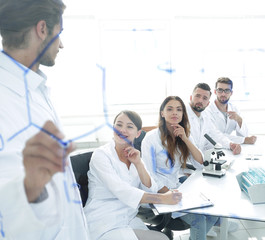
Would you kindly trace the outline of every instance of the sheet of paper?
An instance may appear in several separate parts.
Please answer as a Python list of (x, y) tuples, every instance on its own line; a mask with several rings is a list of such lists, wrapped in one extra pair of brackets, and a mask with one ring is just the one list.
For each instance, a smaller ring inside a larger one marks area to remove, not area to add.
[(153, 204), (153, 206), (158, 213), (164, 213), (180, 211), (191, 209), (198, 208), (213, 206), (213, 204), (203, 193), (199, 192), (191, 192), (187, 193), (183, 193), (181, 202), (175, 205), (157, 204)]

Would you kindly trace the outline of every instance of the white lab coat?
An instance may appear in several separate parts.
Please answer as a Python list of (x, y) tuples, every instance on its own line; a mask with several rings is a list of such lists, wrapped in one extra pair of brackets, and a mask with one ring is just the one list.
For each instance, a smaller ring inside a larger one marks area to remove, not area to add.
[[(223, 114), (217, 107), (214, 101), (209, 104), (206, 110), (207, 111), (212, 115), (213, 119), (214, 119), (215, 125), (221, 132), (225, 134), (225, 136), (229, 138), (232, 142), (239, 144), (240, 144), (244, 143), (245, 137), (249, 136), (248, 135), (248, 130), (244, 120), (242, 120), (242, 124), (241, 128), (235, 120), (229, 119), (229, 117), (227, 117), (227, 123)], [(239, 116), (240, 114), (238, 110), (234, 105), (229, 102), (228, 103), (228, 107), (227, 111), (235, 111)]]
[(208, 141), (203, 135), (207, 134), (216, 142), (222, 145), (224, 147), (222, 148), (230, 149), (230, 145), (231, 141), (227, 136), (217, 129), (214, 123), (214, 120), (211, 114), (210, 114), (206, 111), (201, 112), (201, 113), (200, 117), (197, 116), (192, 109), (189, 103), (185, 105), (187, 110), (190, 126), (191, 135), (193, 138), (197, 147), (203, 152), (214, 147), (213, 144)]
[[(169, 163), (170, 162), (166, 163), (167, 156), (167, 152), (162, 144), (160, 136), (160, 131), (158, 128), (148, 132), (143, 139), (141, 147), (142, 157), (145, 163), (147, 168), (151, 174), (151, 175), (158, 185), (158, 190), (165, 186), (170, 189), (174, 189), (180, 186), (179, 180), (182, 163), (179, 160), (179, 156), (177, 153), (175, 156), (175, 163), (172, 168)], [(202, 165), (195, 160), (190, 153), (188, 161), (192, 164), (197, 168), (202, 168)], [(190, 135), (189, 140), (195, 145), (194, 139)]]
[[(29, 71), (25, 80), (23, 76), (25, 67), (19, 66), (9, 57), (0, 51), (0, 160), (0, 225), (5, 235), (5, 239), (26, 240), (64, 240), (89, 239), (85, 220), (81, 203), (75, 203), (72, 201), (81, 201), (78, 189), (73, 187), (74, 178), (70, 162), (64, 173), (57, 173), (46, 186), (48, 198), (40, 203), (29, 204), (26, 197), (23, 181), (24, 177), (24, 168), (22, 160), (22, 151), (27, 140), (40, 130), (31, 124), (32, 122), (41, 128), (46, 120), (51, 120), (59, 125), (58, 119), (49, 99), (48, 90), (45, 84), (46, 78), (41, 72), (37, 73)], [(28, 89), (29, 104), (27, 108), (25, 89), (25, 81), (27, 81)]]
[[(125, 239), (131, 240), (135, 240), (137, 239), (132, 229), (147, 229), (144, 223), (140, 219), (136, 217), (138, 210), (139, 204), (145, 191), (152, 192), (157, 192), (157, 186), (153, 179), (151, 188), (145, 187), (141, 182), (137, 171), (133, 163), (131, 164), (129, 170), (126, 164), (120, 161), (117, 154), (114, 141), (111, 142), (95, 150), (90, 161), (90, 169), (88, 173), (89, 183), (89, 197), (84, 209), (90, 233), (93, 240), (103, 239), (105, 234), (115, 229), (116, 231), (109, 240)], [(128, 232), (126, 238), (122, 238), (121, 235), (124, 230)]]

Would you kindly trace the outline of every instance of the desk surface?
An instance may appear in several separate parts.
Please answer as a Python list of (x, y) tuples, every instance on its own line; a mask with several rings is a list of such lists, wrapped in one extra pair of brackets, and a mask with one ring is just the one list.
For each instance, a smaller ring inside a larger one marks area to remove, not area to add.
[[(196, 170), (180, 187), (179, 192), (200, 191), (203, 193), (214, 203), (213, 207), (202, 208), (186, 211), (184, 212), (212, 215), (224, 217), (244, 219), (248, 220), (265, 221), (265, 204), (252, 204), (246, 194), (242, 192), (236, 179), (236, 175), (243, 171), (247, 171), (251, 167), (261, 167), (265, 168), (265, 157), (264, 153), (265, 147), (265, 137), (259, 137), (255, 145), (242, 145), (242, 151), (240, 155), (232, 155), (230, 151), (225, 152), (227, 159), (234, 160), (234, 163), (228, 171), (227, 169), (226, 175), (221, 178), (217, 178), (208, 176), (203, 176), (201, 170)], [(245, 160), (252, 155), (260, 160)]]

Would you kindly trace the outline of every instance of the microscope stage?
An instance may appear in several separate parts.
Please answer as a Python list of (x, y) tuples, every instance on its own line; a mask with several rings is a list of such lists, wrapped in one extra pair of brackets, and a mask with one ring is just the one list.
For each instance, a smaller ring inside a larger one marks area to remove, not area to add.
[(209, 170), (203, 169), (202, 175), (203, 174), (205, 176), (209, 176), (216, 177), (220, 178), (225, 175), (226, 171), (225, 169), (219, 170)]

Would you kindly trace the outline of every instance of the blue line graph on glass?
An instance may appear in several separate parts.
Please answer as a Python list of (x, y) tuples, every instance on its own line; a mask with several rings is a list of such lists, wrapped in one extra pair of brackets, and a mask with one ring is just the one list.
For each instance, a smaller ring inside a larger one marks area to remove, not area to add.
[(3, 224), (3, 217), (0, 211), (0, 237), (5, 238), (5, 234)]
[[(60, 139), (44, 129), (32, 120), (32, 114), (30, 106), (30, 101), (29, 97), (28, 84), (27, 76), (30, 70), (39, 60), (45, 53), (51, 45), (60, 35), (63, 29), (62, 24), (62, 19), (61, 21), (61, 31), (54, 37), (50, 41), (47, 45), (32, 63), (28, 68), (26, 68), (17, 62), (17, 61), (10, 57), (10, 58), (18, 68), (22, 69), (24, 72), (23, 76), (24, 80), (25, 97), (26, 103), (26, 107), (27, 113), (26, 111), (28, 121), (27, 125), (22, 128), (10, 136), (6, 139), (4, 139), (0, 132), (0, 151), (3, 151), (5, 147), (5, 143), (14, 140), (18, 136), (29, 129), (29, 128), (33, 127), (47, 134), (51, 137), (55, 139), (62, 147), (66, 152), (66, 150), (70, 143), (86, 137), (98, 131), (104, 127), (107, 126), (121, 136), (123, 136), (126, 141), (133, 147), (133, 143), (132, 143), (116, 129), (113, 126), (109, 121), (108, 116), (108, 112), (106, 100), (106, 69), (98, 64), (97, 63), (97, 67), (102, 71), (102, 87), (103, 109), (105, 122), (101, 124), (93, 129), (83, 134), (68, 140), (64, 140)], [(66, 175), (64, 181), (64, 188), (66, 197), (69, 203), (71, 202), (74, 203), (81, 204), (81, 200), (72, 199), (71, 201), (69, 193), (69, 188), (75, 187), (76, 182), (72, 177), (72, 183), (68, 184), (66, 180)], [(156, 167), (156, 158), (154, 153), (154, 149), (151, 149), (152, 161), (154, 168)], [(165, 170), (161, 169), (162, 172), (169, 174), (172, 172), (172, 162), (170, 158), (169, 159), (170, 170)], [(169, 68), (164, 66), (160, 66), (158, 70), (163, 70), (169, 73), (174, 72)], [(62, 160), (63, 162), (63, 168), (70, 167), (66, 163), (66, 159), (64, 156)], [(167, 156), (169, 154), (165, 153)], [(63, 172), (66, 174), (66, 171)]]

